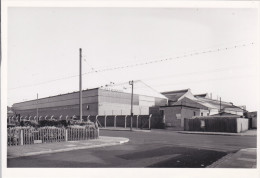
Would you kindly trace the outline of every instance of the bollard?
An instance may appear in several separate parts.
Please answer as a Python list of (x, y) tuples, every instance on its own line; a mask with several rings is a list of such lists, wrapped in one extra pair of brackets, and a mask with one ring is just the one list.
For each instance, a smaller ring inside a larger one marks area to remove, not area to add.
[(150, 114), (149, 117), (149, 130), (151, 130), (151, 120), (152, 114)]
[(138, 128), (138, 124), (139, 116), (138, 114), (137, 117), (136, 128)]
[(107, 116), (105, 114), (104, 122), (104, 126), (106, 129), (106, 124)]
[(126, 129), (126, 124), (127, 114), (125, 117), (125, 127)]
[(117, 115), (115, 115), (114, 120), (114, 127), (116, 127), (116, 119)]

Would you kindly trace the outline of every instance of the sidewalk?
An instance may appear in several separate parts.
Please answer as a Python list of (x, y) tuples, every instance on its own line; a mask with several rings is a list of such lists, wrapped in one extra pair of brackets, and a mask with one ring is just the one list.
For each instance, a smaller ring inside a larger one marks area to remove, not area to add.
[(7, 158), (15, 158), (25, 156), (37, 155), (51, 153), (62, 152), (81, 149), (94, 148), (100, 147), (117, 145), (128, 142), (129, 140), (128, 138), (118, 137), (114, 137), (100, 136), (99, 139), (87, 140), (74, 141), (62, 142), (50, 143), (40, 144), (36, 144), (17, 146), (8, 146), (7, 151)]
[[(101, 127), (98, 129), (102, 130), (106, 130), (117, 131), (130, 131), (130, 129), (128, 126), (127, 128), (121, 127)], [(132, 128), (132, 131), (135, 132), (149, 132), (152, 130), (144, 129), (136, 128)]]
[(242, 149), (235, 153), (231, 153), (225, 156), (211, 165), (206, 168), (256, 168), (257, 158), (256, 160), (257, 149), (255, 148), (248, 148), (246, 149)]
[(198, 134), (213, 135), (219, 135), (234, 136), (257, 136), (257, 130), (248, 130), (248, 131), (240, 133), (235, 133), (219, 132), (207, 132), (191, 131), (177, 131), (178, 133), (189, 134)]

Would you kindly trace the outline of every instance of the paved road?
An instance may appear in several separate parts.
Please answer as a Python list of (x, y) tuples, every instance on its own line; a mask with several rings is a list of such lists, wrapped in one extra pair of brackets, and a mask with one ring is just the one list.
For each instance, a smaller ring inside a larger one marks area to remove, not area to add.
[(12, 159), (8, 159), (8, 167), (205, 167), (231, 152), (235, 152), (240, 149), (245, 148), (256, 148), (256, 136), (231, 136), (209, 135), (201, 135), (183, 134), (171, 131), (157, 130), (153, 130), (149, 132), (110, 131), (102, 130), (100, 135), (109, 136), (115, 136), (126, 137), (131, 140), (127, 143), (122, 145), (97, 148), (93, 149), (80, 150), (65, 152), (18, 158)]

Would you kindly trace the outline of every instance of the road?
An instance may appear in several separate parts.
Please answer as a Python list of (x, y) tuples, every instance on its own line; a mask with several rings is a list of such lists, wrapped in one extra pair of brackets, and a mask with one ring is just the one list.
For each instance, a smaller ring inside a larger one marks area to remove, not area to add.
[(206, 167), (222, 157), (231, 152), (235, 152), (243, 148), (256, 148), (256, 136), (232, 136), (210, 135), (184, 134), (171, 131), (159, 130), (153, 130), (149, 132), (111, 131), (101, 130), (100, 135), (117, 137), (117, 136), (129, 138), (131, 140), (127, 143), (122, 145), (103, 147), (91, 149), (79, 150), (57, 153), (8, 159), (7, 163), (8, 167), (177, 167), (191, 168)]

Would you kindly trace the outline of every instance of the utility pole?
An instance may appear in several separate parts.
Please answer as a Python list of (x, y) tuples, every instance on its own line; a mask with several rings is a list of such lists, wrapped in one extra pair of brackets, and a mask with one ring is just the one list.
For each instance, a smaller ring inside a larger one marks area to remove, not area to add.
[(132, 132), (132, 128), (133, 114), (133, 87), (134, 83), (133, 80), (128, 82), (130, 83), (128, 84), (132, 85), (132, 89), (131, 98), (131, 118), (130, 129)]
[(37, 118), (37, 122), (39, 122), (38, 114), (39, 116), (38, 111), (38, 92), (37, 95), (37, 103), (36, 105), (37, 109), (36, 110), (37, 114), (36, 112)]
[(82, 50), (80, 47), (79, 52), (79, 106), (80, 104), (79, 108), (80, 122), (82, 122)]
[(220, 98), (220, 114), (221, 112), (221, 96)]

